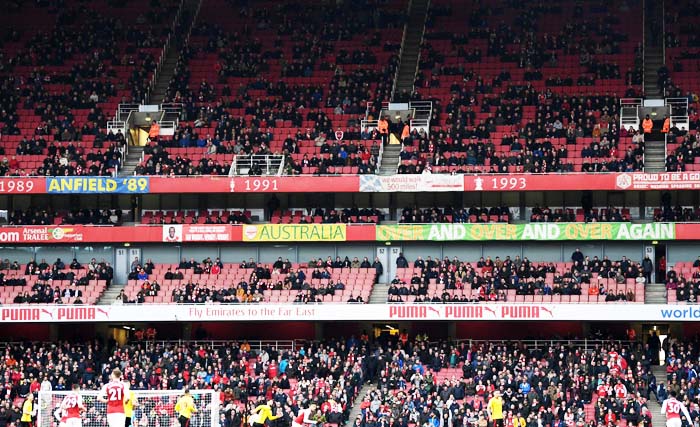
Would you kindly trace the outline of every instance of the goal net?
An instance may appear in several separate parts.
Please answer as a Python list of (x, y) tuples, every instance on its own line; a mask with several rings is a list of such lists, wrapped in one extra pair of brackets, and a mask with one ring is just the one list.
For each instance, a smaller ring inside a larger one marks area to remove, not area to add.
[[(182, 390), (152, 390), (148, 391), (134, 390), (137, 404), (133, 409), (132, 422), (132, 427), (180, 427), (174, 408), (179, 397), (183, 395)], [(219, 393), (212, 390), (190, 390), (198, 411), (191, 416), (190, 427), (219, 427), (220, 413)], [(71, 391), (41, 391), (38, 398), (37, 427), (58, 427), (60, 416), (57, 410), (60, 406), (64, 398)], [(82, 418), (82, 427), (107, 427), (106, 404), (97, 400), (101, 391), (90, 391), (80, 390), (86, 411)]]

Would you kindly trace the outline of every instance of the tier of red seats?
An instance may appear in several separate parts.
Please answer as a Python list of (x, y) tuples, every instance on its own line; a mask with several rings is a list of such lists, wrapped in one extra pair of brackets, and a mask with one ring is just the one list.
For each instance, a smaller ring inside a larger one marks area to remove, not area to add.
[[(190, 282), (213, 289), (237, 288), (240, 281), (248, 281), (255, 269), (243, 268), (235, 264), (225, 264), (220, 274), (194, 274), (192, 270), (180, 270), (183, 274), (184, 278), (180, 280), (166, 280), (165, 275), (169, 269), (174, 272), (179, 264), (158, 264), (148, 279), (149, 282), (156, 281), (160, 284), (161, 288), (157, 296), (146, 297), (146, 303), (169, 303), (173, 301), (173, 292)], [(350, 268), (344, 269), (330, 268), (324, 269), (330, 273), (331, 279), (312, 279), (311, 275), (315, 268), (307, 268), (300, 264), (293, 264), (294, 271), (303, 270), (307, 277), (306, 281), (312, 286), (326, 286), (332, 279), (336, 283), (340, 280), (345, 286), (345, 290), (336, 290), (335, 295), (319, 295), (323, 302), (344, 303), (351, 297), (361, 296), (365, 302), (369, 300), (375, 277), (375, 270), (364, 268)], [(267, 290), (262, 292), (266, 302), (275, 303), (292, 303), (296, 297), (301, 291), (287, 289), (283, 290)], [(143, 284), (144, 280), (129, 280), (124, 292), (130, 299), (135, 299)], [(277, 274), (273, 273), (270, 280), (262, 280), (271, 286), (287, 277), (287, 274)], [(263, 265), (271, 269), (272, 265), (268, 264)]]

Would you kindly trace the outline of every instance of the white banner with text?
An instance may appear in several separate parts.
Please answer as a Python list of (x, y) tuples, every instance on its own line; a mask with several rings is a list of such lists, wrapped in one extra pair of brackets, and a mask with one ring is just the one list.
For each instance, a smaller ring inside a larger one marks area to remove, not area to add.
[(277, 305), (273, 304), (237, 305), (185, 305), (167, 304), (92, 306), (52, 305), (8, 305), (0, 307), (0, 323), (35, 322), (121, 322), (125, 323), (142, 322), (177, 321), (361, 321), (427, 320), (448, 321), (476, 320), (491, 321), (530, 320), (578, 321), (595, 320), (620, 321), (677, 321), (700, 320), (700, 306), (621, 303), (591, 304), (530, 304), (491, 303), (485, 304), (329, 304), (308, 305), (296, 304)]

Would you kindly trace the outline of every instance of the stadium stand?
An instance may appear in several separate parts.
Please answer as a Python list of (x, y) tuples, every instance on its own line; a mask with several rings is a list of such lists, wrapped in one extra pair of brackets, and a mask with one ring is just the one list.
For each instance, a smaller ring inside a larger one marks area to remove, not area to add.
[[(122, 363), (138, 363), (142, 368), (141, 372), (127, 371), (124, 378), (131, 382), (133, 390), (182, 389), (185, 385), (199, 389), (213, 389), (219, 391), (226, 425), (242, 427), (255, 405), (269, 401), (283, 412), (283, 417), (275, 425), (281, 427), (289, 424), (301, 405), (316, 404), (326, 424), (336, 426), (344, 422), (367, 373), (362, 361), (368, 356), (367, 344), (346, 346), (342, 342), (311, 343), (302, 349), (279, 349), (267, 346), (252, 349), (249, 342), (218, 344), (156, 342), (152, 340), (134, 340), (132, 345), (149, 356), (161, 358), (163, 354), (190, 355), (177, 361), (168, 357), (164, 364), (154, 362), (137, 362), (135, 355), (95, 342), (62, 342), (57, 345), (36, 343), (36, 350), (42, 359), (36, 368), (20, 363), (31, 349), (22, 344), (7, 345), (4, 349), (5, 364), (1, 367), (3, 377), (8, 378), (2, 403), (8, 404), (0, 410), (0, 420), (8, 420), (21, 411), (21, 404), (27, 394), (43, 389), (66, 390), (74, 383), (79, 383), (86, 390), (98, 390), (109, 381), (109, 373)], [(172, 404), (162, 407), (161, 419), (175, 419)], [(149, 408), (135, 407), (134, 420), (149, 416)], [(75, 364), (62, 359), (68, 351), (76, 356)], [(52, 363), (47, 357), (55, 357)]]
[(677, 263), (670, 269), (666, 273), (666, 283), (668, 303), (697, 303), (697, 298), (700, 291), (700, 258), (697, 260), (690, 262), (681, 262)]
[[(670, 205), (655, 208), (642, 219), (638, 211), (632, 216), (630, 208), (594, 207), (587, 212), (583, 208), (536, 206), (526, 208), (523, 216), (515, 215), (507, 206), (493, 207), (439, 207), (423, 208), (415, 206), (403, 208), (396, 213), (397, 222), (404, 224), (459, 223), (529, 222), (533, 223), (554, 222), (628, 222), (638, 220), (651, 220), (657, 222), (697, 222), (700, 217), (700, 209), (689, 206)], [(389, 213), (390, 209), (362, 208), (354, 206), (349, 208), (297, 208), (275, 209), (269, 218), (265, 218), (262, 209), (224, 209), (142, 210), (140, 219), (135, 222), (143, 225), (182, 224), (230, 224), (234, 225), (258, 223), (287, 224), (381, 224), (391, 220)], [(69, 211), (31, 208), (24, 210), (17, 209), (7, 213), (7, 225), (130, 225), (131, 211), (122, 209), (83, 209)]]
[(118, 296), (118, 302), (155, 303), (173, 302), (178, 303), (299, 303), (343, 302), (360, 303), (368, 302), (375, 279), (375, 271), (367, 257), (363, 260), (338, 257), (334, 260), (313, 260), (306, 264), (294, 264), (281, 258), (271, 264), (257, 263), (252, 259), (236, 264), (224, 264), (218, 259), (213, 260), (209, 258), (200, 263), (193, 259), (183, 260), (178, 264), (156, 265), (149, 262), (144, 266), (134, 265), (123, 295)]
[[(619, 97), (637, 95), (641, 84), (641, 38), (634, 22), (640, 11), (625, 5), (620, 7), (631, 20), (614, 18), (608, 5), (539, 5), (522, 14), (495, 5), (487, 15), (480, 7), (454, 7), (448, 2), (434, 2), (430, 13), (416, 85), (420, 99), (435, 99), (439, 104), (430, 137), (413, 132), (402, 153), (399, 173), (422, 173), (425, 168), (434, 173), (529, 172), (593, 172), (642, 170), (643, 164), (643, 146), (633, 143), (631, 134), (618, 128)], [(465, 31), (464, 22), (470, 22), (469, 30)]]
[[(366, 111), (365, 102), (381, 102), (388, 99), (397, 62), (398, 43), (401, 38), (402, 9), (406, 2), (396, 1), (383, 3), (376, 16), (358, 15), (356, 9), (342, 4), (311, 7), (288, 2), (272, 6), (264, 2), (236, 11), (226, 1), (204, 3), (187, 50), (181, 55), (166, 100), (184, 104), (185, 119), (172, 139), (160, 138), (159, 145), (179, 147), (162, 151), (183, 159), (172, 164), (163, 158), (153, 157), (145, 160), (138, 172), (152, 174), (174, 173), (178, 175), (212, 173), (207, 169), (188, 170), (189, 163), (197, 164), (210, 159), (225, 165), (235, 155), (285, 154), (287, 174), (355, 174), (374, 173), (376, 166), (377, 140), (360, 135), (357, 118)], [(249, 30), (229, 32), (231, 23), (228, 18), (222, 23), (221, 16), (235, 16), (236, 28), (257, 28), (254, 33)], [(288, 24), (298, 19), (310, 25), (302, 28)], [(336, 130), (345, 133), (341, 141), (336, 141)], [(348, 25), (350, 13), (354, 25)], [(311, 35), (310, 28), (319, 29)]]
[[(465, 343), (455, 346), (443, 345), (438, 347), (422, 346), (418, 360), (393, 361), (381, 375), (376, 389), (371, 389), (363, 398), (364, 409), (354, 425), (402, 419), (417, 425), (457, 425), (486, 423), (486, 404), (495, 391), (500, 391), (503, 397), (504, 422), (508, 423), (553, 425), (559, 422), (571, 425), (577, 425), (630, 423), (635, 426), (641, 421), (649, 422), (653, 418), (647, 405), (651, 390), (655, 394), (656, 379), (650, 371), (648, 361), (630, 357), (630, 349), (606, 345), (598, 351), (588, 353), (576, 348), (521, 350), (514, 345), (479, 343), (470, 346)], [(592, 366), (603, 366), (610, 369), (597, 379), (596, 374), (585, 369), (570, 371), (557, 378), (547, 378), (547, 373), (557, 361), (557, 356)], [(504, 372), (490, 375), (486, 365), (492, 357), (503, 357)], [(517, 361), (520, 357), (537, 362), (525, 362), (524, 372), (518, 372)], [(434, 400), (430, 403), (419, 397), (426, 392), (433, 394)]]
[[(2, 129), (0, 145), (9, 159), (4, 158), (0, 166), (1, 175), (110, 175), (121, 163), (120, 144), (124, 143), (124, 137), (105, 133), (107, 120), (121, 102), (141, 102), (149, 91), (153, 76), (180, 4), (177, 0), (168, 0), (155, 5), (117, 7), (109, 2), (94, 2), (86, 7), (77, 2), (65, 2), (59, 11), (50, 9), (47, 5), (35, 7), (25, 4), (13, 16), (39, 16), (36, 22), (11, 33), (11, 42), (4, 45), (1, 52), (4, 58), (3, 81), (1, 89), (4, 110), (0, 122)], [(15, 28), (17, 22), (8, 22), (7, 28)], [(133, 25), (125, 24), (137, 17)], [(148, 29), (142, 26), (148, 20)]]
[[(691, 381), (679, 380), (695, 368), (693, 346), (681, 341), (671, 345), (664, 361), (668, 364), (667, 378), (656, 378), (652, 367), (659, 362), (659, 348), (633, 342), (601, 341), (594, 349), (552, 341), (529, 348), (514, 343), (465, 341), (454, 343), (404, 339), (383, 344), (355, 339), (309, 343), (300, 348), (279, 348), (256, 342), (165, 342), (154, 339), (158, 331), (149, 327), (148, 336), (143, 333), (128, 345), (138, 351), (123, 351), (98, 342), (63, 342), (56, 344), (8, 344), (4, 350), (3, 376), (8, 378), (4, 400), (8, 405), (0, 410), (0, 417), (11, 421), (19, 415), (23, 396), (41, 389), (63, 390), (78, 382), (86, 389), (99, 389), (107, 380), (110, 370), (122, 364), (136, 363), (136, 357), (145, 356), (138, 370), (126, 370), (126, 378), (135, 390), (192, 388), (219, 390), (224, 411), (222, 421), (232, 427), (246, 426), (247, 416), (257, 404), (272, 400), (274, 414), (279, 408), (284, 418), (271, 422), (272, 427), (285, 426), (300, 407), (315, 403), (318, 409), (315, 419), (327, 426), (337, 426), (346, 421), (356, 397), (361, 407), (356, 419), (349, 420), (354, 426), (373, 425), (406, 426), (442, 422), (450, 426), (485, 421), (486, 402), (499, 390), (504, 397), (504, 419), (511, 422), (551, 425), (558, 421), (572, 425), (651, 425), (651, 400), (663, 400), (673, 388), (682, 399), (694, 394)], [(44, 360), (38, 365), (19, 363), (29, 351), (37, 351)], [(69, 352), (77, 357), (71, 372), (62, 356)], [(499, 371), (490, 373), (491, 363), (503, 363)], [(561, 369), (565, 359), (578, 368)], [(140, 419), (143, 410), (137, 407), (134, 419)], [(166, 408), (161, 408), (166, 418), (173, 414)], [(46, 368), (56, 362), (53, 370)], [(175, 356), (163, 359), (163, 354)]]
[(441, 303), (489, 301), (567, 303), (594, 303), (614, 301), (644, 303), (644, 287), (652, 271), (645, 270), (642, 264), (630, 261), (625, 257), (618, 261), (612, 261), (605, 257), (601, 259), (584, 257), (579, 250), (572, 255), (572, 262), (536, 263), (520, 256), (499, 258), (483, 257), (474, 263), (457, 259), (417, 258), (411, 267), (402, 255), (397, 262), (397, 273), (388, 292), (388, 302), (426, 302)]

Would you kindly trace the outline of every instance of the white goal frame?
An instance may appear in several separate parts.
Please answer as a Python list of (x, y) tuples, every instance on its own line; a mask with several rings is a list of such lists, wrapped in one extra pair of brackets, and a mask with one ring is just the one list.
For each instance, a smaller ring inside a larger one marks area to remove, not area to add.
[[(190, 394), (195, 398), (195, 402), (199, 401), (198, 396), (204, 397), (207, 402), (205, 410), (198, 408), (199, 412), (193, 415), (193, 420), (192, 427), (220, 427), (220, 417), (221, 403), (219, 397), (219, 392), (214, 390), (197, 390), (191, 389)], [(37, 409), (36, 427), (55, 427), (59, 425), (54, 415), (54, 411), (66, 395), (71, 394), (71, 390), (64, 390), (62, 391), (40, 391), (38, 395)], [(170, 402), (174, 405), (178, 398), (183, 395), (183, 390), (133, 390), (140, 403), (144, 399), (160, 397), (169, 397)], [(79, 393), (83, 398), (86, 408), (93, 404), (101, 393), (101, 390), (80, 390)], [(197, 417), (205, 414), (209, 415), (210, 423), (204, 426), (203, 417), (197, 420)], [(82, 427), (92, 427), (84, 423)], [(132, 421), (135, 424), (138, 420)]]

